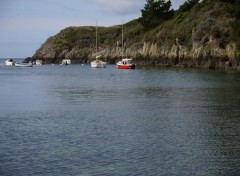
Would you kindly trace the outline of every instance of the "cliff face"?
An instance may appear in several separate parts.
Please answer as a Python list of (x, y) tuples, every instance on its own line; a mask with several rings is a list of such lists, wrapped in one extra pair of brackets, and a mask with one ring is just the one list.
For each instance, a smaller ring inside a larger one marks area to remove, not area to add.
[[(135, 20), (124, 25), (124, 55), (133, 58), (138, 65), (153, 65), (170, 66), (175, 65), (189, 67), (199, 67), (231, 69), (239, 69), (239, 65), (236, 40), (233, 39), (234, 34), (231, 25), (235, 19), (229, 15), (228, 10), (232, 8), (230, 4), (216, 1), (206, 0), (193, 7), (190, 11), (178, 14), (173, 18), (154, 29), (148, 31), (144, 31), (141, 25)], [(73, 63), (87, 63), (96, 57), (95, 34), (96, 30), (95, 27), (70, 27), (63, 30), (55, 36), (48, 38), (46, 42), (40, 47), (32, 57), (32, 60), (43, 59), (47, 63), (60, 63), (62, 59), (67, 58), (71, 59)], [(110, 27), (98, 27), (98, 53), (110, 63), (115, 63), (116, 59), (120, 58), (122, 54), (121, 33), (122, 25)]]

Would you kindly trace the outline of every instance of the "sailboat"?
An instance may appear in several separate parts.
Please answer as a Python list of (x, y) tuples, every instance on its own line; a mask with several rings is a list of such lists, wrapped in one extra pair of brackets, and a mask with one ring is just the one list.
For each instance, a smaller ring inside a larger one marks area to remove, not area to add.
[[(95, 60), (91, 62), (91, 67), (96, 68), (106, 68), (106, 62), (104, 62), (99, 59), (101, 56), (102, 55), (97, 55)], [(96, 23), (96, 55), (98, 52), (98, 36), (97, 25), (97, 21)]]
[(132, 59), (130, 58), (124, 58), (123, 56), (124, 50), (123, 46), (124, 48), (124, 42), (123, 37), (124, 39), (123, 34), (123, 22), (122, 25), (122, 58), (121, 60), (117, 62), (116, 67), (119, 69), (135, 69), (136, 65), (132, 63)]

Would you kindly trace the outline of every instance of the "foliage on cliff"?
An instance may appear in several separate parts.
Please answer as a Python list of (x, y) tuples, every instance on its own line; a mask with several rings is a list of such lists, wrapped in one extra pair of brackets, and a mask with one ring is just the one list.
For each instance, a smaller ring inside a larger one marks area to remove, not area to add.
[[(124, 24), (124, 54), (134, 58), (137, 62), (148, 63), (146, 62), (162, 63), (162, 58), (169, 59), (175, 58), (174, 64), (190, 59), (195, 63), (196, 60), (206, 60), (219, 58), (220, 60), (229, 61), (237, 60), (240, 50), (240, 19), (240, 0), (203, 0), (199, 2), (198, 0), (188, 0), (174, 12), (173, 16), (166, 20), (159, 19), (159, 25), (148, 27), (147, 31), (137, 19)], [(86, 26), (84, 27), (69, 27), (61, 31), (56, 35), (48, 39), (36, 52), (32, 58), (34, 60), (39, 59), (43, 59), (49, 62), (59, 62), (64, 58), (71, 58), (76, 63), (88, 62), (96, 55), (95, 40), (95, 26)], [(116, 59), (120, 57), (122, 53), (121, 33), (122, 25), (108, 27), (98, 27), (98, 50), (109, 63), (114, 63)]]
[(171, 1), (159, 0), (146, 0), (147, 2), (144, 8), (144, 9), (141, 10), (142, 14), (142, 17), (139, 18), (139, 21), (143, 26), (146, 29), (152, 28), (157, 26), (161, 24), (165, 21), (169, 19), (173, 16), (174, 12), (174, 10), (169, 8), (173, 5), (171, 5)]

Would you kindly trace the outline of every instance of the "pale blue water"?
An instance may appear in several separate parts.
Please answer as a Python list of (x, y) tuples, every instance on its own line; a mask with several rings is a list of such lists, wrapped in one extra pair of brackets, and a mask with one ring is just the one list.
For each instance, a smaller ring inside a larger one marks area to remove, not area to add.
[(214, 71), (206, 71), (175, 69), (152, 69), (118, 70), (112, 65), (108, 65), (106, 69), (93, 69), (88, 65), (72, 65), (66, 66), (54, 65), (35, 66), (31, 68), (17, 68), (4, 66), (4, 60), (0, 60), (0, 176), (49, 175), (53, 176), (64, 175), (97, 176), (123, 176), (190, 175), (240, 175), (240, 74)]

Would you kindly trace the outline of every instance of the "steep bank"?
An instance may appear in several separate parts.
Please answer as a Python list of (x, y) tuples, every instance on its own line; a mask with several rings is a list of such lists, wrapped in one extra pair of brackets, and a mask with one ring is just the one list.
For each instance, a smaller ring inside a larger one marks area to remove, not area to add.
[[(142, 65), (177, 66), (188, 67), (197, 67), (227, 69), (239, 70), (238, 45), (237, 40), (234, 38), (235, 34), (232, 24), (236, 19), (229, 14), (229, 10), (233, 9), (233, 4), (219, 1), (205, 0), (196, 5), (189, 11), (178, 13), (171, 19), (165, 22), (161, 25), (151, 30), (144, 31), (142, 27), (137, 20), (132, 21), (124, 25), (124, 51), (125, 55), (133, 58), (137, 64)], [(34, 60), (41, 59), (48, 63), (60, 63), (62, 59), (66, 58), (71, 59), (73, 63), (88, 63), (96, 56), (95, 49), (95, 27), (70, 27), (61, 31), (56, 35), (47, 39), (47, 40), (36, 52), (32, 57), (28, 59)], [(98, 50), (104, 59), (113, 64), (121, 55), (121, 25), (109, 27), (98, 27), (99, 41), (99, 46)]]

